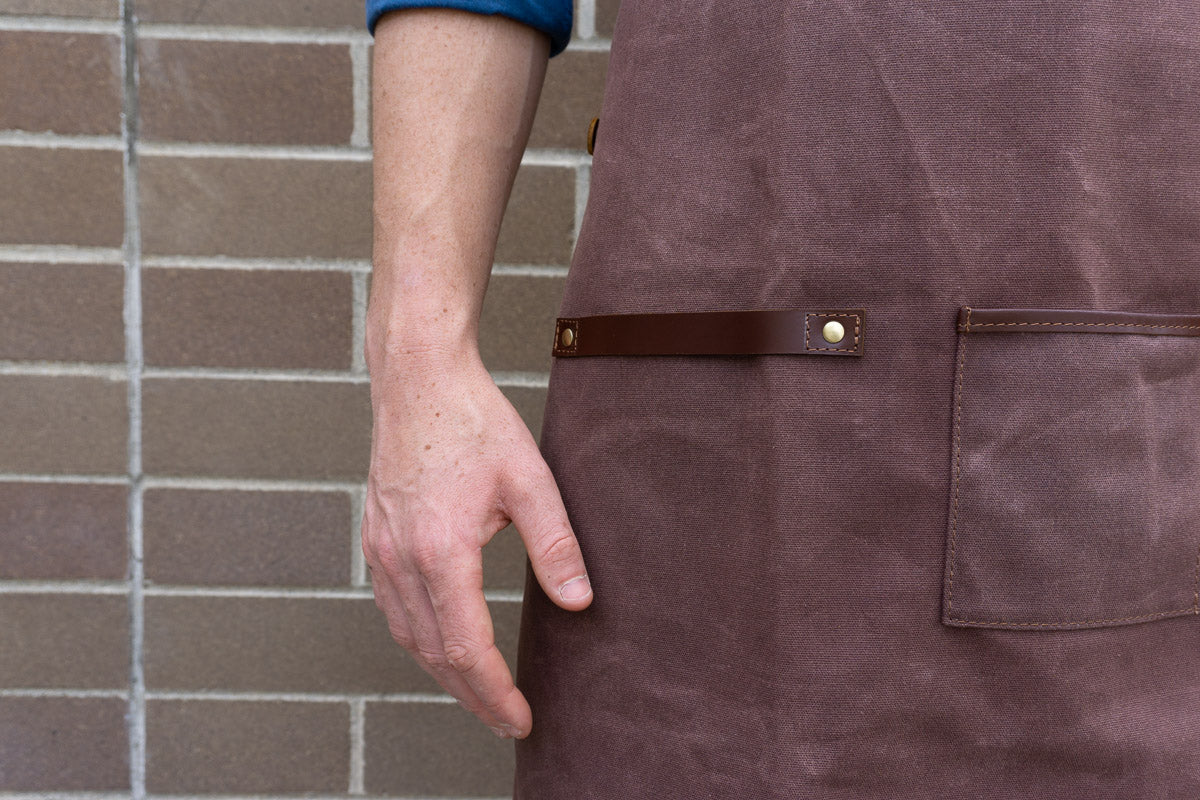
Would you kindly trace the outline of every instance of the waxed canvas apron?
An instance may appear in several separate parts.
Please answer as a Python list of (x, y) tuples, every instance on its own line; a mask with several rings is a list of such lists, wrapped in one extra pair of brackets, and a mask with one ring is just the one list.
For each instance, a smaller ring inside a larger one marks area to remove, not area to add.
[(534, 733), (517, 744), (516, 797), (526, 800), (597, 798), (1200, 798), (1200, 266), (1200, 5), (1190, 0), (991, 0), (725, 3), (624, 0), (616, 25), (583, 228), (562, 299), (542, 440), (589, 568), (596, 598), (585, 612), (561, 611), (528, 581), (516, 680), (533, 706)]

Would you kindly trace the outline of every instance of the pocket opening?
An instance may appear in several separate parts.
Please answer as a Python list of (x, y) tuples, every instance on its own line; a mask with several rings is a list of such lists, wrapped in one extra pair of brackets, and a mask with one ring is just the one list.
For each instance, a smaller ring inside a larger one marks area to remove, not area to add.
[(1200, 612), (1200, 340), (1200, 315), (1076, 309), (962, 308), (958, 320), (942, 622), (949, 626), (1047, 630), (1131, 624)]

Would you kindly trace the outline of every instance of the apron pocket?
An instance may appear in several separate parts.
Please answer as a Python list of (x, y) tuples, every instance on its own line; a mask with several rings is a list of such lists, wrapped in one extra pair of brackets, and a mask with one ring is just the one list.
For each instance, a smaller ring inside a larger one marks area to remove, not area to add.
[(1131, 624), (1200, 612), (1200, 315), (1072, 309), (964, 308), (958, 312), (950, 491), (941, 622), (945, 625), (1021, 629), (1070, 629)]

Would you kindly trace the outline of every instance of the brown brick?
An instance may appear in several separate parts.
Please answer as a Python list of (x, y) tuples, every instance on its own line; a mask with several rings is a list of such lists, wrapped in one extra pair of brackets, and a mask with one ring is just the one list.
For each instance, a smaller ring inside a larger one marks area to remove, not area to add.
[(490, 277), (481, 316), (479, 340), (481, 357), (490, 370), (504, 370), (548, 372), (551, 364), (551, 353), (556, 317), (562, 297), (563, 278), (501, 274)]
[(4, 482), (0, 487), (0, 578), (29, 580), (44, 579), (94, 579), (123, 580), (127, 574), (127, 551), (126, 544), (127, 490), (125, 486), (105, 485)]
[(143, 436), (145, 467), (150, 474), (272, 478), (357, 480), (364, 477), (368, 466), (371, 424), (368, 387), (364, 384), (305, 381), (213, 380), (196, 379), (147, 379), (143, 385)]
[(370, 256), (372, 227), (371, 192), (371, 164), (364, 162), (278, 159), (145, 157), (140, 161), (141, 223), (145, 253), (152, 254), (338, 258), (366, 258)]
[(547, 390), (543, 388), (523, 387), (502, 387), (502, 391), (518, 412), (534, 437), (535, 441), (540, 441), (540, 436), (545, 405), (547, 397)]
[(526, 550), (515, 526), (510, 524), (498, 532), (483, 550), (484, 574), (484, 588), (512, 591), (520, 591), (524, 588), (525, 576)]
[(124, 688), (128, 682), (128, 601), (124, 595), (37, 594), (0, 594), (0, 686), (8, 688), (66, 688), (111, 689)]
[(113, 247), (121, 246), (123, 236), (123, 212), (122, 153), (113, 150), (55, 149), (28, 147), (0, 147), (0, 184), (4, 189), (0, 194), (0, 244), (54, 244)]
[(124, 360), (123, 290), (124, 282), (122, 267), (113, 265), (13, 264), (0, 263), (0, 295), (3, 299), (5, 313), (0, 318), (0, 359), (62, 361), (120, 362)]
[(147, 790), (157, 794), (224, 794), (345, 793), (349, 780), (349, 708), (345, 703), (151, 700), (147, 705)]
[(143, 39), (139, 46), (141, 135), (150, 140), (317, 145), (348, 144), (353, 125), (352, 70), (347, 45), (289, 44)]
[(128, 745), (125, 718), (128, 703), (118, 698), (0, 697), (0, 787), (2, 791), (18, 792), (127, 790), (129, 786)]
[(72, 17), (89, 17), (113, 19), (119, 17), (119, 0), (0, 0), (0, 15), (38, 15)]
[(343, 272), (153, 269), (143, 272), (144, 334), (146, 364), (165, 366), (253, 367), (349, 369), (351, 361), (351, 274)]
[[(439, 687), (389, 635), (384, 616), (371, 599), (243, 598), (150, 596), (146, 600), (145, 662), (148, 687), (155, 690), (203, 690), (309, 692), (440, 692)], [(497, 636), (510, 667), (514, 670), (520, 603), (491, 603)]]
[(347, 493), (325, 492), (207, 491), (173, 489), (150, 489), (144, 496), (145, 577), (153, 583), (203, 585), (344, 585), (349, 583), (352, 541), (350, 501)]
[(568, 50), (549, 61), (544, 85), (529, 142), (530, 147), (551, 147), (585, 151), (588, 127), (591, 119), (600, 114), (608, 59), (608, 52), (578, 51)]
[(126, 387), (124, 383), (98, 378), (70, 376), (53, 377), (20, 375), (0, 376), (0, 471), (14, 473), (124, 474), (127, 466), (127, 430)]
[(510, 796), (513, 788), (514, 772), (513, 740), (498, 739), (474, 716), (456, 704), (371, 702), (366, 705), (364, 740), (365, 744), (364, 783), (369, 794), (431, 796)]
[(575, 172), (571, 169), (556, 167), (522, 166), (518, 171), (498, 238), (496, 260), (505, 263), (533, 263), (566, 265), (570, 260), (573, 244), (575, 189)]
[(612, 37), (620, 5), (620, 0), (596, 0), (596, 13), (595, 28), (597, 36)]
[(201, 3), (194, 0), (138, 0), (138, 14), (141, 21), (157, 23), (187, 23), (209, 25), (265, 26), (280, 27), (325, 27), (358, 29), (365, 30), (365, 14), (362, 0), (207, 0)]
[(64, 134), (116, 135), (120, 133), (121, 93), (121, 54), (119, 37), (114, 36), (74, 33), (6, 31), (0, 51), (0, 98), (0, 129), (47, 131)]

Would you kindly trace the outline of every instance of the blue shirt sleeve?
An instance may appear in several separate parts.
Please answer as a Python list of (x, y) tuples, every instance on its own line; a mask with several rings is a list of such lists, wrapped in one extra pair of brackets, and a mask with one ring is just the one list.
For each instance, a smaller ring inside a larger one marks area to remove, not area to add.
[(366, 0), (367, 28), (373, 34), (377, 20), (384, 12), (402, 8), (417, 7), (446, 7), (486, 14), (501, 14), (531, 26), (549, 35), (551, 42), (549, 56), (553, 57), (565, 50), (571, 35), (573, 24), (573, 0)]

